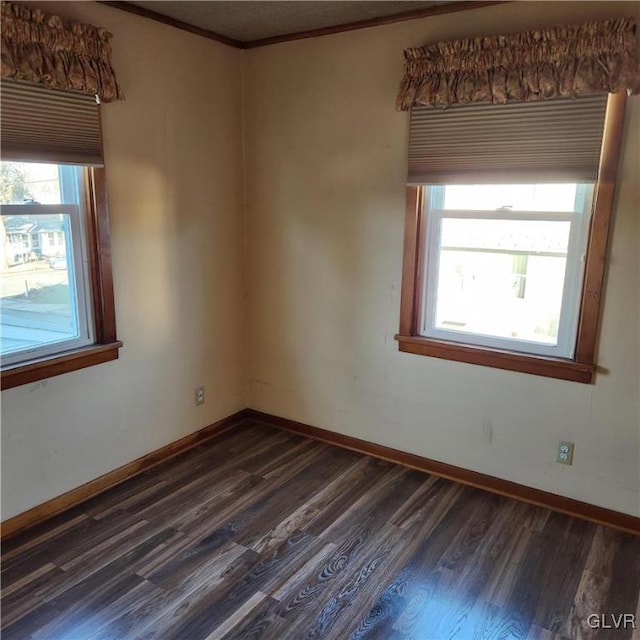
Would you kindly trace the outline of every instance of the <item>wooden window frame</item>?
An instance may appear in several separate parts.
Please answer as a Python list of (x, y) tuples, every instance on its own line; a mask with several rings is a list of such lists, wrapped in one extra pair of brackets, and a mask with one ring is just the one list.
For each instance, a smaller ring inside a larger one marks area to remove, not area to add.
[(623, 132), (626, 103), (626, 96), (623, 92), (609, 95), (606, 112), (598, 176), (594, 191), (594, 200), (589, 232), (576, 341), (575, 358), (568, 359), (528, 354), (424, 337), (419, 334), (419, 312), (423, 286), (423, 250), (425, 213), (424, 206), (424, 186), (408, 186), (406, 194), (405, 232), (399, 333), (395, 337), (398, 342), (399, 351), (480, 365), (584, 383), (592, 383), (596, 370), (595, 356), (610, 228), (612, 217), (617, 171)]
[(91, 306), (93, 311), (94, 333), (95, 339), (93, 344), (58, 354), (20, 363), (2, 368), (0, 379), (2, 390), (15, 387), (117, 359), (122, 342), (117, 339), (111, 256), (111, 243), (104, 168), (84, 167), (85, 185), (87, 240), (87, 251), (89, 259), (89, 271), (91, 283)]

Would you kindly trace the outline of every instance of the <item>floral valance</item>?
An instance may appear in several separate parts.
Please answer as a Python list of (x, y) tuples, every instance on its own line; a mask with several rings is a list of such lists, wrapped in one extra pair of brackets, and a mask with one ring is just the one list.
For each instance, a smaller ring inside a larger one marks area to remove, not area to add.
[(559, 97), (575, 97), (588, 93), (626, 91), (631, 94), (640, 92), (640, 77), (637, 57), (636, 26), (632, 19), (623, 18), (531, 31), (512, 35), (481, 37), (437, 43), (405, 50), (405, 73), (397, 99), (397, 108), (404, 111), (418, 105), (446, 106), (457, 103), (487, 102), (492, 103), (523, 102)]
[(77, 91), (92, 95), (97, 94), (102, 102), (109, 102), (123, 97), (116, 79), (111, 63), (111, 34), (104, 29), (75, 22), (67, 22), (58, 16), (48, 15), (38, 9), (33, 9), (18, 3), (2, 2), (1, 10), (2, 30), (1, 76), (41, 84), (53, 89)]

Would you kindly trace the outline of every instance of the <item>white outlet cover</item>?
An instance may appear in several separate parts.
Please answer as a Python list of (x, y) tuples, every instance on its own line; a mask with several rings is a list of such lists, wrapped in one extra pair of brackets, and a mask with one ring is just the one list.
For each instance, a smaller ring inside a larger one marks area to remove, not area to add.
[(561, 464), (572, 465), (573, 459), (574, 447), (574, 443), (569, 441), (560, 441), (558, 446), (557, 455), (556, 461)]

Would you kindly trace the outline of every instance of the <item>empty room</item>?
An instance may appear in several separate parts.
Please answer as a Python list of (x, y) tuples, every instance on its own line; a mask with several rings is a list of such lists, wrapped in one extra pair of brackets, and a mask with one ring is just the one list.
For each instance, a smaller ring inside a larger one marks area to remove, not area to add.
[(157, 1), (115, 2), (26, 0), (1, 4), (0, 191), (1, 520), (1, 637), (8, 640), (640, 640), (640, 53), (637, 30), (640, 3), (607, 1)]

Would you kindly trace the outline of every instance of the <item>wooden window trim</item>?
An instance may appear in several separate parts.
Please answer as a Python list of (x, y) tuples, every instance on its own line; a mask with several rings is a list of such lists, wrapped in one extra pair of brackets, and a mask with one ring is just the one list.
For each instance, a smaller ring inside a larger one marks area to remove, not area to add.
[(122, 342), (117, 339), (111, 257), (111, 247), (104, 168), (94, 168), (86, 167), (85, 172), (85, 187), (87, 222), (87, 247), (91, 285), (95, 343), (91, 345), (52, 356), (21, 363), (3, 368), (0, 377), (2, 390), (38, 381), (47, 378), (117, 359)]
[(623, 133), (626, 99), (625, 93), (609, 94), (605, 119), (601, 154), (597, 182), (595, 186), (593, 210), (590, 225), (575, 354), (575, 359), (555, 358), (432, 339), (419, 335), (418, 328), (422, 278), (422, 252), (425, 209), (424, 204), (425, 188), (421, 186), (407, 186), (404, 249), (399, 333), (396, 337), (400, 351), (584, 383), (592, 383), (596, 369), (595, 357), (609, 234), (612, 216), (616, 179)]

